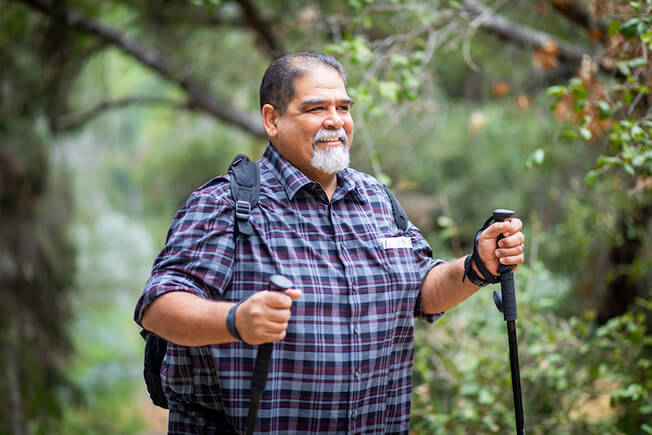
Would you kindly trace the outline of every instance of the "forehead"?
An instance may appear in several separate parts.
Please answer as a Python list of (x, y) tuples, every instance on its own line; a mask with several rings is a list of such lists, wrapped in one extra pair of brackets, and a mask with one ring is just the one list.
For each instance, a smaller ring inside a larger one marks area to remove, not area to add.
[(311, 69), (295, 80), (294, 86), (295, 90), (294, 95), (293, 102), (300, 102), (307, 99), (320, 98), (349, 99), (344, 82), (339, 74), (335, 69), (324, 66), (320, 66)]

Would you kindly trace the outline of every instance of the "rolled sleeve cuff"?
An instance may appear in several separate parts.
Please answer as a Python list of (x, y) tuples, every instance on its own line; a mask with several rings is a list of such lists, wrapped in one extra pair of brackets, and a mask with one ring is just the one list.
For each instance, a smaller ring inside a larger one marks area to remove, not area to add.
[[(429, 323), (433, 323), (445, 314), (442, 312), (431, 314), (424, 313), (423, 309), (422, 298), (422, 293), (420, 292), (416, 302), (415, 309), (414, 313), (416, 317), (423, 319)], [(440, 259), (432, 259), (429, 265), (423, 268), (424, 271), (423, 276), (423, 281), (430, 270), (440, 264), (446, 263), (445, 261)]]
[(134, 319), (137, 324), (142, 327), (142, 319), (145, 311), (154, 300), (164, 294), (171, 292), (180, 291), (190, 293), (205, 298), (209, 298), (207, 292), (202, 289), (192, 280), (182, 276), (176, 275), (166, 274), (161, 276), (152, 275), (147, 282), (144, 290), (136, 305), (134, 315)]

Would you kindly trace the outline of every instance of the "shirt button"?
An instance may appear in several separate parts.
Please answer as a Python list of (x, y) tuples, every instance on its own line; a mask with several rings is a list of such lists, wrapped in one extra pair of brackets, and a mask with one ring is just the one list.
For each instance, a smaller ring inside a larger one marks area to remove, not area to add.
[(360, 372), (357, 368), (354, 372), (355, 379), (356, 378), (358, 378), (360, 374)]
[(353, 410), (351, 414), (352, 419), (358, 418), (357, 417), (358, 414), (356, 410)]
[(354, 333), (357, 335), (358, 335), (360, 330), (358, 325), (355, 325), (354, 329)]

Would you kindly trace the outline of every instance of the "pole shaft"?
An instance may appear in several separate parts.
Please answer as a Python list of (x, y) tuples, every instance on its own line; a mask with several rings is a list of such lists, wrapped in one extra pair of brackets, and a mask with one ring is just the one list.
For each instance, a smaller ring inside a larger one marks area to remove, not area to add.
[(507, 323), (510, 359), (511, 377), (513, 390), (517, 435), (521, 435), (525, 434), (523, 405), (521, 389), (519, 364), (517, 340), (515, 320), (509, 320)]

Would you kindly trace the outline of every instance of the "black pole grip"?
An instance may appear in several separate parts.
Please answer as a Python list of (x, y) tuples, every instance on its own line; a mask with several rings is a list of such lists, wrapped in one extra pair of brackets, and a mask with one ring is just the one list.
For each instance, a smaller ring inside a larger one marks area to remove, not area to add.
[(513, 320), (517, 320), (517, 309), (515, 293), (513, 272), (500, 273), (500, 278), (502, 297), (502, 313), (503, 311), (505, 321)]
[[(501, 295), (494, 293), (494, 300), (499, 311), (503, 312), (505, 321), (517, 319), (517, 314), (516, 299), (514, 285), (514, 280), (512, 270), (516, 267), (513, 265), (504, 265), (500, 264), (498, 268), (498, 272), (500, 277), (501, 289)], [(506, 219), (512, 217), (516, 212), (506, 209), (495, 209), (492, 214), (492, 219), (497, 222), (502, 222)], [(498, 236), (497, 241), (505, 237), (502, 234)]]
[[(511, 217), (516, 213), (512, 210), (504, 209), (497, 209), (492, 212), (492, 217), (495, 222), (502, 222), (506, 219)], [(515, 267), (514, 265), (499, 265), (498, 270), (498, 274), (500, 275), (507, 272), (511, 272)], [(501, 233), (496, 240), (498, 241), (504, 238), (504, 237)]]
[(268, 290), (273, 291), (284, 291), (289, 289), (293, 287), (292, 281), (282, 275), (275, 274), (271, 276), (268, 286)]

